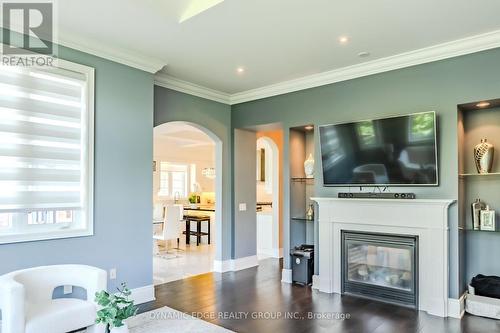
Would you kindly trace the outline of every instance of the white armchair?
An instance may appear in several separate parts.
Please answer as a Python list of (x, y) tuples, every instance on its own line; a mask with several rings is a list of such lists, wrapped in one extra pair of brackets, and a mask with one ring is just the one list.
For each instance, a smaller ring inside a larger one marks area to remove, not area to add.
[[(56, 265), (38, 267), (12, 272), (0, 277), (0, 309), (2, 313), (2, 320), (1, 333), (64, 333), (86, 327), (88, 333), (105, 333), (105, 325), (95, 325), (96, 313), (99, 307), (94, 301), (94, 296), (96, 292), (107, 289), (107, 274), (104, 270), (90, 266), (80, 265)], [(77, 286), (84, 288), (87, 294), (87, 300), (67, 298), (52, 299), (54, 288), (65, 285)]]

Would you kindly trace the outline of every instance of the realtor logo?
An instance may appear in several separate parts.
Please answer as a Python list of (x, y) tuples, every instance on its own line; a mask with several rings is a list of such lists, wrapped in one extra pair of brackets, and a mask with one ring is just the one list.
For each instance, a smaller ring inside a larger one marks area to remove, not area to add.
[(11, 0), (13, 1), (2, 1), (1, 5), (2, 11), (1, 17), (2, 19), (2, 64), (14, 66), (51, 66), (54, 59), (56, 44), (55, 45), (54, 3), (51, 1), (27, 2)]

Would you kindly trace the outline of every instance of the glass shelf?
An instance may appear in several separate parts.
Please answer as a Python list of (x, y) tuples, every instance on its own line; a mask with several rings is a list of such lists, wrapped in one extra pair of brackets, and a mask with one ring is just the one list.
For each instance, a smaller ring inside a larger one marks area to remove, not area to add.
[(492, 173), (481, 174), (477, 173), (467, 173), (459, 174), (459, 177), (463, 178), (474, 177), (491, 177), (500, 176), (500, 172), (494, 172)]
[(313, 222), (313, 220), (310, 220), (305, 217), (293, 217), (290, 219), (296, 221), (309, 222)]
[(493, 230), (495, 231), (485, 230), (469, 229), (465, 229), (466, 232), (476, 232), (493, 233), (500, 233), (500, 230)]
[(298, 177), (292, 177), (291, 180), (293, 182), (314, 182), (314, 178)]

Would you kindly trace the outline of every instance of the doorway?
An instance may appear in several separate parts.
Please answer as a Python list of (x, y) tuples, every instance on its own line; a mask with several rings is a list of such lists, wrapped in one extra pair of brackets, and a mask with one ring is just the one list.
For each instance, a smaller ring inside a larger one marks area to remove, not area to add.
[(259, 259), (271, 258), (278, 258), (282, 257), (281, 237), (280, 194), (280, 157), (279, 148), (276, 142), (268, 136), (257, 133), (258, 134), (257, 145), (257, 176), (256, 174), (257, 214), (256, 220), (257, 228), (257, 255)]
[(155, 285), (173, 281), (213, 271), (213, 265), (217, 250), (221, 245), (220, 228), (221, 224), (222, 178), (218, 173), (222, 166), (222, 142), (209, 130), (193, 123), (174, 121), (154, 127), (153, 176), (153, 279)]

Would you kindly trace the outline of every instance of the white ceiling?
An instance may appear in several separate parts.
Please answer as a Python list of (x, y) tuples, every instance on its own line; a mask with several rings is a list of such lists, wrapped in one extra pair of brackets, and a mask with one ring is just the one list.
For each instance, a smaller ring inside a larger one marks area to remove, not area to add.
[[(337, 69), (500, 29), (500, 0), (421, 0), (417, 1), (381, 0), (338, 1), (332, 0), (226, 0), (181, 23), (179, 21), (193, 1), (206, 1), (202, 0), (59, 0), (59, 34), (62, 39), (92, 45), (102, 45), (127, 53), (146, 56), (165, 64), (168, 75), (229, 94), (237, 93), (314, 74)], [(345, 45), (340, 45), (337, 38), (345, 34), (351, 41)], [(366, 50), (372, 55), (361, 59), (356, 54)], [(246, 69), (244, 75), (238, 75), (235, 69), (241, 65)]]
[(213, 146), (215, 145), (212, 139), (202, 131), (191, 125), (178, 122), (171, 123), (167, 123), (154, 127), (154, 145), (163, 147), (174, 146), (181, 148), (190, 148), (208, 146)]

